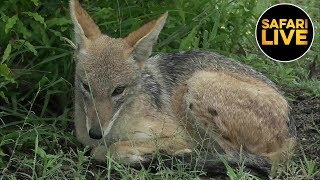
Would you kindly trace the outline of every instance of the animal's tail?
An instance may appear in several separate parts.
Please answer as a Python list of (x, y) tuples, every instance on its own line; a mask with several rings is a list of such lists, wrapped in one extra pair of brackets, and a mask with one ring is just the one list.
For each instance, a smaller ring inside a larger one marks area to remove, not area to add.
[(203, 151), (203, 152), (187, 154), (171, 157), (162, 154), (158, 156), (147, 156), (150, 161), (143, 163), (143, 166), (154, 167), (158, 167), (154, 164), (160, 165), (161, 163), (168, 167), (177, 167), (177, 165), (182, 166), (186, 169), (198, 171), (205, 172), (207, 177), (220, 176), (227, 175), (227, 168), (228, 166), (235, 169), (241, 167), (243, 164), (245, 169), (253, 175), (257, 176), (263, 179), (267, 179), (269, 174), (271, 170), (271, 164), (263, 158), (259, 156), (244, 152), (230, 155), (224, 154), (219, 154), (216, 152), (207, 152)]

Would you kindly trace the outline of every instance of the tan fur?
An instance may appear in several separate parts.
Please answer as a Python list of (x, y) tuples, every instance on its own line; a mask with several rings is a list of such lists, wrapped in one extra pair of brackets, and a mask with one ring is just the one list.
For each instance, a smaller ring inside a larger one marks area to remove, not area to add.
[(291, 150), (291, 140), (286, 121), (288, 112), (288, 105), (285, 99), (280, 96), (278, 92), (266, 84), (256, 79), (233, 73), (223, 72), (211, 72), (199, 71), (192, 78), (188, 80), (188, 86), (189, 92), (187, 95), (187, 104), (194, 104), (189, 112), (193, 118), (200, 122), (205, 129), (211, 126), (219, 129), (220, 136), (218, 140), (223, 149), (231, 151), (237, 150), (239, 151), (241, 147), (248, 152), (265, 156), (272, 160), (280, 158), (275, 154), (280, 154), (287, 149)]
[[(75, 124), (78, 141), (93, 148), (92, 156), (101, 161), (105, 160), (107, 148), (119, 162), (130, 164), (145, 160), (143, 155), (160, 150), (172, 155), (194, 151), (200, 140), (204, 139), (203, 135), (209, 135), (227, 153), (239, 152), (241, 148), (250, 153), (265, 157), (271, 162), (281, 161), (292, 149), (296, 140), (290, 135), (287, 123), (288, 121), (289, 107), (283, 96), (271, 85), (260, 79), (242, 71), (230, 70), (223, 68), (218, 69), (213, 67), (196, 71), (178, 85), (172, 85), (172, 94), (156, 92), (164, 105), (157, 106), (141, 84), (140, 79), (145, 66), (153, 71), (156, 80), (164, 88), (168, 85), (164, 84), (163, 76), (154, 64), (145, 64), (149, 56), (167, 17), (167, 12), (124, 38), (115, 39), (101, 33), (98, 27), (77, 0), (71, 0), (71, 14), (75, 27), (76, 40), (78, 47), (76, 55), (75, 96)], [(101, 139), (91, 138), (90, 131), (102, 135)], [(120, 87), (125, 87), (119, 96), (114, 94)], [(205, 145), (210, 147), (210, 141)]]
[[(192, 142), (189, 140), (184, 128), (177, 123), (175, 119), (170, 116), (157, 111), (148, 105), (149, 100), (142, 96), (138, 96), (130, 108), (125, 115), (121, 117), (121, 121), (114, 125), (114, 130), (112, 136), (115, 140), (111, 142), (110, 150), (112, 155), (118, 158), (121, 162), (129, 164), (135, 162), (137, 158), (143, 159), (142, 155), (151, 153), (160, 150), (167, 152), (169, 154), (174, 154), (181, 150), (192, 148)], [(104, 159), (100, 155), (98, 159)], [(141, 116), (141, 112), (143, 112), (143, 116)], [(101, 149), (103, 147), (97, 147)], [(131, 158), (131, 161), (127, 160)]]
[(152, 29), (156, 28), (156, 24), (160, 23), (158, 22), (160, 21), (164, 21), (168, 15), (168, 13), (164, 13), (159, 19), (153, 20), (148, 23), (144, 25), (136, 31), (129, 34), (125, 39), (129, 45), (133, 47), (136, 43), (149, 33)]
[(94, 22), (87, 12), (82, 8), (78, 0), (70, 1), (71, 12), (73, 13), (73, 19), (74, 21), (78, 21), (79, 25), (82, 27), (84, 34), (88, 39), (93, 40), (101, 36), (101, 32), (97, 25)]

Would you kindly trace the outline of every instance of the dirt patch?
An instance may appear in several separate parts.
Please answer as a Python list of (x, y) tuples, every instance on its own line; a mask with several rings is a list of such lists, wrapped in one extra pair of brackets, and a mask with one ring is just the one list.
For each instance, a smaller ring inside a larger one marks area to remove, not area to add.
[[(301, 149), (306, 155), (310, 159), (315, 159), (320, 157), (320, 98), (314, 98), (303, 95), (303, 92), (296, 91), (294, 92), (289, 92), (290, 95), (295, 98), (291, 103), (292, 113), (292, 117), (295, 122), (299, 144), (301, 144)], [(301, 154), (302, 156), (302, 151)]]

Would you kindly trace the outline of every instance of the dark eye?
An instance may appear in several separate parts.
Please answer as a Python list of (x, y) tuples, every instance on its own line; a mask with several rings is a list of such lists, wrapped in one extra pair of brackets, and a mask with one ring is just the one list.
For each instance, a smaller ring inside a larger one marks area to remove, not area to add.
[(125, 86), (120, 86), (116, 88), (115, 89), (112, 94), (112, 96), (116, 96), (122, 94), (124, 92), (125, 88)]
[(82, 83), (82, 85), (85, 90), (85, 91), (90, 92), (90, 88), (89, 85)]

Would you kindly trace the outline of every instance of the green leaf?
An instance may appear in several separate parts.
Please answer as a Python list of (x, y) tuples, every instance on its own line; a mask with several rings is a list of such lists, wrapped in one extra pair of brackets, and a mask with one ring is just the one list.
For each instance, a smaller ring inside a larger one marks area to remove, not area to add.
[(13, 27), (16, 23), (18, 19), (18, 17), (19, 16), (15, 15), (11, 17), (7, 20), (5, 27), (5, 33), (8, 33)]
[(26, 49), (32, 52), (33, 52), (33, 53), (36, 57), (38, 54), (37, 50), (35, 48), (29, 41), (23, 40), (17, 40), (15, 41), (21, 43), (21, 46), (22, 44), (25, 48), (26, 46)]
[(48, 30), (54, 34), (54, 35), (58, 37), (62, 37), (62, 36), (61, 32), (50, 29)]
[(0, 64), (0, 75), (1, 75), (5, 77), (9, 75), (10, 74), (10, 70), (7, 66), (6, 64)]
[(43, 17), (37, 13), (29, 12), (24, 12), (24, 14), (28, 14), (27, 15), (34, 18), (34, 21), (35, 19), (38, 23), (39, 22), (44, 25), (45, 28), (46, 26), (46, 24)]
[(15, 82), (12, 76), (11, 75), (10, 69), (7, 67), (7, 64), (0, 64), (0, 75), (4, 77), (5, 79), (6, 80), (12, 82), (12, 83)]
[(8, 60), (10, 53), (11, 55), (11, 51), (12, 47), (10, 43), (9, 43), (6, 48), (2, 57), (2, 59), (1, 64), (5, 62), (6, 60), (7, 62), (7, 58)]
[(43, 76), (39, 82), (39, 83), (41, 87), (51, 82), (50, 81), (46, 76)]
[[(7, 97), (5, 95), (3, 91), (0, 91), (0, 97), (7, 103), (9, 103), (9, 101)], [(2, 151), (0, 151), (0, 152), (0, 157), (2, 154), (1, 155)]]
[(179, 50), (187, 50), (193, 48), (196, 43), (194, 42), (196, 42), (198, 38), (196, 37), (198, 32), (198, 30), (197, 32), (198, 26), (197, 26), (195, 27), (194, 27), (186, 37), (182, 39), (180, 45)]
[(30, 38), (32, 34), (30, 32), (24, 25), (22, 21), (20, 20), (18, 20), (16, 24), (16, 28), (15, 29), (16, 31), (21, 33), (23, 34), (23, 38), (26, 39)]
[(37, 7), (39, 5), (39, 1), (37, 0), (31, 0)]
[(46, 153), (42, 148), (38, 147), (37, 146), (36, 150), (37, 148), (36, 153), (37, 154), (43, 159), (46, 159), (47, 155)]
[(33, 52), (33, 53), (36, 57), (38, 54), (37, 50), (35, 48), (30, 42), (26, 41), (24, 44), (27, 48), (29, 51)]
[(46, 21), (46, 23), (48, 27), (49, 28), (55, 26), (62, 26), (71, 24), (71, 21), (68, 19), (64, 17), (60, 18), (53, 18)]

